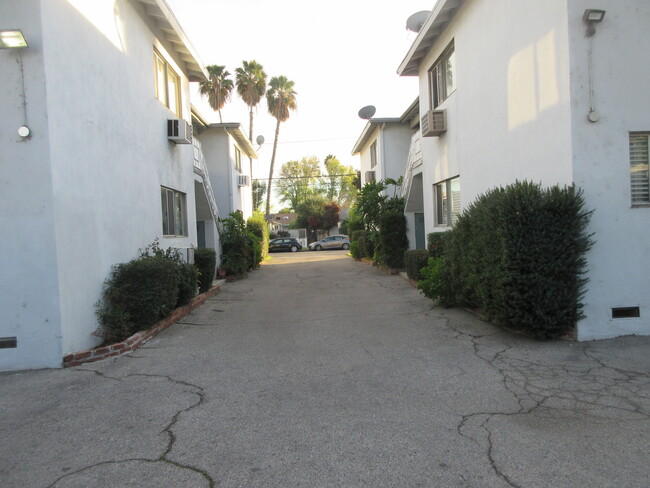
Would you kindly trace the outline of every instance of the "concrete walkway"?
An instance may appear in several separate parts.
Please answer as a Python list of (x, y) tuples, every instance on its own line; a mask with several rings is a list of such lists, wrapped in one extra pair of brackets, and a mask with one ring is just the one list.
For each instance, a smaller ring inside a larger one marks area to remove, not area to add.
[(557, 487), (650, 487), (650, 339), (633, 337), (592, 343), (540, 342), (503, 332), (462, 311), (436, 308), (399, 276), (391, 276), (353, 260), (340, 251), (278, 255), (248, 278), (224, 286), (220, 294), (129, 356), (64, 370), (35, 371), (0, 374), (0, 485), (6, 488), (175, 487), (443, 487)]

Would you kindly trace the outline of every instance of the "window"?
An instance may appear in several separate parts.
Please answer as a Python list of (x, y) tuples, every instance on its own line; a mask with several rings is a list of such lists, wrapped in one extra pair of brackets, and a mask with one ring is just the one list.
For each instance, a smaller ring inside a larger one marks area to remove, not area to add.
[(240, 149), (236, 146), (235, 147), (235, 168), (240, 174), (242, 170), (242, 160), (241, 153)]
[(155, 76), (155, 94), (157, 99), (179, 117), (181, 117), (181, 87), (180, 78), (163, 58), (154, 50)]
[(370, 149), (371, 169), (375, 167), (377, 163), (377, 152), (376, 141), (371, 145)]
[(161, 186), (162, 219), (163, 235), (168, 236), (188, 236), (187, 232), (188, 228), (187, 224), (186, 195), (184, 193), (167, 188)]
[(440, 105), (455, 89), (455, 52), (453, 40), (434, 65), (429, 72), (430, 96), (431, 108), (433, 109)]
[(643, 206), (650, 205), (650, 185), (649, 162), (649, 147), (650, 133), (631, 133), (629, 137), (630, 151), (630, 170), (631, 192), (631, 202), (632, 206)]
[(456, 177), (439, 183), (434, 185), (435, 211), (435, 226), (453, 226), (455, 223), (461, 211), (460, 188), (460, 178)]

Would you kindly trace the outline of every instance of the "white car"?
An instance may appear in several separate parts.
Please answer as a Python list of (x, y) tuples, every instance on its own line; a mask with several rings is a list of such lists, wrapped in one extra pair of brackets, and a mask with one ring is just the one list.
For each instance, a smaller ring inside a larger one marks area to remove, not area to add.
[(334, 236), (329, 236), (319, 241), (314, 242), (309, 245), (309, 249), (312, 250), (319, 251), (327, 249), (342, 249), (346, 250), (349, 249), (350, 245), (349, 239), (347, 235), (332, 235)]

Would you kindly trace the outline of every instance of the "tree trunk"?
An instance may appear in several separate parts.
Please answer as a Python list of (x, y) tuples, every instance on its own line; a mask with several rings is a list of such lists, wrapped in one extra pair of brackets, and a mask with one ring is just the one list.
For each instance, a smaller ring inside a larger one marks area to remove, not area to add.
[(275, 160), (278, 140), (280, 124), (280, 120), (278, 118), (276, 126), (272, 156), (270, 168), (268, 184), (267, 189), (266, 212), (267, 220), (270, 214), (270, 200), (272, 185), (272, 180)]
[[(249, 121), (249, 140), (251, 144), (252, 147), (253, 144), (253, 108), (254, 107), (250, 106)], [(251, 192), (253, 192), (252, 184), (253, 178), (253, 160), (250, 156), (249, 159), (250, 170), (251, 188)]]

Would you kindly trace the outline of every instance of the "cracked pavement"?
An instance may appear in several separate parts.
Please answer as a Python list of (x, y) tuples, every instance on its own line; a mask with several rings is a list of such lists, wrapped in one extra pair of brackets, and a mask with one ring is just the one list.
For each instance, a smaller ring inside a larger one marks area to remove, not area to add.
[(650, 337), (629, 337), (587, 343), (538, 341), (503, 331), (462, 310), (437, 308), (400, 277), (387, 275), (370, 266), (352, 261), (343, 251), (279, 254), (248, 278), (224, 285), (221, 293), (131, 354), (66, 370), (26, 371), (0, 374), (0, 478), (2, 487), (306, 487), (606, 487), (629, 488), (650, 486)]

